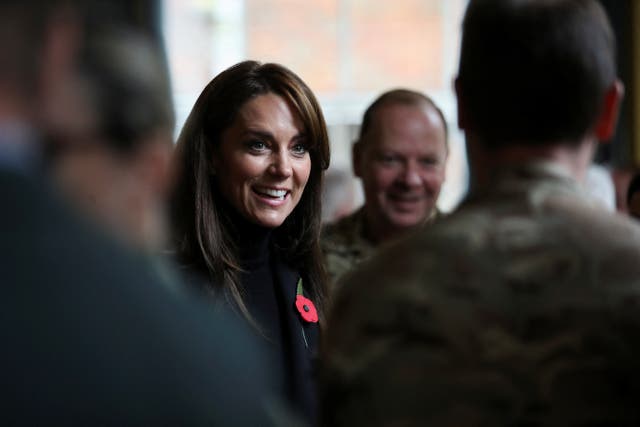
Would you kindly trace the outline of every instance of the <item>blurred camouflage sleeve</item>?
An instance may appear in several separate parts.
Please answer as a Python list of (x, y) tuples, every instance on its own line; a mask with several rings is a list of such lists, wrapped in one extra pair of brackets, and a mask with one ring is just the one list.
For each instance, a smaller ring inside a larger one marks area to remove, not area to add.
[[(462, 223), (454, 223), (386, 249), (361, 265), (358, 270), (345, 276), (331, 309), (323, 354), (321, 399), (323, 404), (323, 426), (411, 426), (434, 425), (492, 426), (497, 425), (638, 425), (640, 417), (635, 401), (640, 397), (640, 324), (638, 313), (639, 277), (629, 263), (640, 252), (621, 246), (613, 269), (598, 270), (602, 267), (588, 264), (596, 259), (553, 235), (552, 241), (537, 242), (551, 230), (536, 229), (534, 234), (522, 224), (517, 234), (507, 227), (503, 234), (466, 233), (455, 231)], [(476, 222), (463, 228), (483, 230), (491, 227)], [(496, 236), (508, 236), (496, 246)], [(524, 251), (515, 251), (513, 245), (521, 245)]]

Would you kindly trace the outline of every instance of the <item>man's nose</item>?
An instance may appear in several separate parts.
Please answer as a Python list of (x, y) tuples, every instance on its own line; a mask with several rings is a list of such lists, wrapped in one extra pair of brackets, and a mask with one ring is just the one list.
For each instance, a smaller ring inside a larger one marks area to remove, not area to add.
[(422, 178), (419, 165), (412, 161), (410, 161), (405, 164), (401, 177), (402, 182), (406, 185), (411, 187), (418, 186), (422, 185)]

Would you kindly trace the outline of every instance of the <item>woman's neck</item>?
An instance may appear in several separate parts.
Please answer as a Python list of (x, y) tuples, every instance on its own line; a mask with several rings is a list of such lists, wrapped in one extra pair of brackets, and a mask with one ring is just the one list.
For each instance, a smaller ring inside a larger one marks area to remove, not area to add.
[(243, 267), (249, 267), (253, 265), (258, 265), (268, 261), (269, 249), (270, 242), (273, 229), (256, 224), (248, 220), (238, 213), (234, 208), (229, 209), (227, 218), (232, 229), (232, 232), (235, 237), (235, 241), (238, 252), (238, 260)]

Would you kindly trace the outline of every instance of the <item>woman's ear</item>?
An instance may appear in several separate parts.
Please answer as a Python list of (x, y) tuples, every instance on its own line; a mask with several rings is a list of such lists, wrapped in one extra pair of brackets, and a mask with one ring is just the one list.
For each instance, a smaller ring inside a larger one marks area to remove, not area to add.
[(624, 85), (618, 78), (607, 90), (604, 97), (600, 115), (598, 117), (595, 130), (596, 135), (601, 142), (605, 142), (610, 140), (614, 134), (618, 120), (620, 104), (624, 96)]

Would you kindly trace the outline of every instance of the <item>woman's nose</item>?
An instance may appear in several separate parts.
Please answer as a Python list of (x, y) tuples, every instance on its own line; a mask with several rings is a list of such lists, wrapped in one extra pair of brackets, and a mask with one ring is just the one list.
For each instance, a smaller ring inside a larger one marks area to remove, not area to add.
[(280, 177), (289, 177), (292, 173), (292, 169), (291, 160), (286, 153), (276, 153), (273, 157), (272, 163), (270, 167), (270, 171), (271, 173)]

